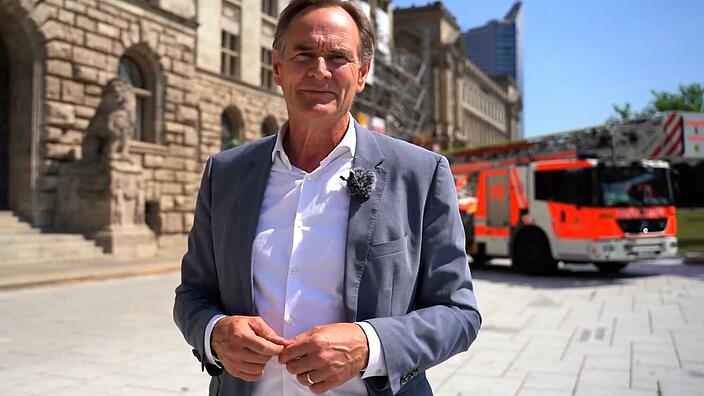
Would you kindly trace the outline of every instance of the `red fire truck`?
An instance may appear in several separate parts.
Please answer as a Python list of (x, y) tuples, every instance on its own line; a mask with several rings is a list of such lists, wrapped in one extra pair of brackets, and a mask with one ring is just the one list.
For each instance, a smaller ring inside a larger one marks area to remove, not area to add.
[(605, 272), (619, 271), (631, 261), (677, 254), (676, 224), (672, 184), (668, 160), (687, 158), (704, 159), (704, 113), (669, 113), (627, 123), (585, 129), (500, 145), (457, 151), (450, 154), (468, 239), (468, 250), (477, 262), (496, 257), (510, 257), (514, 266), (527, 273), (539, 274), (555, 271), (559, 261), (574, 263), (592, 263)]

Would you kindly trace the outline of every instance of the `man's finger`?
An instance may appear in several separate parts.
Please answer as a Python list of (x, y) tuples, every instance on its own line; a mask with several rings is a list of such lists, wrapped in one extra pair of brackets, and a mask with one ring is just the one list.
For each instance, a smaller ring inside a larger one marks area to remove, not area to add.
[(256, 375), (247, 373), (237, 370), (236, 371), (231, 373), (234, 376), (242, 379), (248, 382), (252, 382), (256, 381), (261, 378), (261, 375)]
[(301, 358), (314, 351), (314, 346), (310, 344), (307, 340), (302, 340), (302, 341), (288, 345), (283, 350), (279, 355), (279, 363), (283, 364), (287, 364), (292, 361)]
[(286, 341), (285, 339), (277, 334), (261, 317), (256, 317), (250, 324), (251, 329), (259, 336), (266, 339), (271, 342), (280, 345), (285, 345)]
[(343, 384), (332, 380), (332, 378), (315, 383), (314, 385), (310, 385), (309, 388), (313, 393), (318, 394), (322, 394), (332, 389), (337, 387)]
[(247, 374), (260, 375), (262, 374), (264, 369), (265, 365), (261, 364), (257, 364), (245, 362), (239, 362), (237, 365), (239, 371), (240, 371)]
[(306, 356), (299, 359), (294, 359), (289, 361), (286, 365), (287, 371), (292, 374), (297, 375), (321, 368), (319, 362), (316, 362), (312, 357)]
[(253, 333), (252, 337), (248, 337), (243, 344), (244, 347), (254, 352), (262, 355), (273, 356), (278, 355), (283, 350), (283, 346), (272, 342)]
[(259, 364), (265, 364), (273, 357), (269, 355), (264, 355), (260, 354), (245, 348), (238, 351), (237, 357), (242, 361), (250, 363)]
[[(332, 385), (334, 381), (332, 377), (329, 372), (323, 371), (319, 369), (315, 370), (310, 370), (300, 373), (296, 375), (298, 382), (305, 386), (310, 387), (312, 384), (307, 380), (310, 379), (314, 384), (323, 383), (328, 385)], [(337, 385), (333, 386), (336, 387)]]

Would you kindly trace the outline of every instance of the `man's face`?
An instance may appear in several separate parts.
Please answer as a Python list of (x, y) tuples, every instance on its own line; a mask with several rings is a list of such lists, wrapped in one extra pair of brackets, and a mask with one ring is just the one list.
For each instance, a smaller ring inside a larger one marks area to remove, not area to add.
[(289, 26), (285, 39), (285, 49), (282, 54), (275, 50), (273, 56), (274, 82), (282, 88), (289, 113), (305, 117), (324, 118), (341, 118), (349, 111), (355, 94), (363, 89), (369, 69), (369, 64), (361, 66), (359, 56), (359, 33), (355, 22), (345, 10), (339, 7), (323, 7), (303, 12), (295, 17)]

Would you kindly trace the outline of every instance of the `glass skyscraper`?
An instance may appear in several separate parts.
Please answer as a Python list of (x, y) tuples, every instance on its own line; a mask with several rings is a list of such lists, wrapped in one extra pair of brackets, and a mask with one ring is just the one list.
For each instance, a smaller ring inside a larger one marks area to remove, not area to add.
[(467, 55), (481, 70), (493, 77), (509, 75), (515, 80), (522, 94), (523, 92), (523, 30), (522, 1), (517, 1), (502, 20), (493, 20), (482, 26), (471, 29), (462, 34)]

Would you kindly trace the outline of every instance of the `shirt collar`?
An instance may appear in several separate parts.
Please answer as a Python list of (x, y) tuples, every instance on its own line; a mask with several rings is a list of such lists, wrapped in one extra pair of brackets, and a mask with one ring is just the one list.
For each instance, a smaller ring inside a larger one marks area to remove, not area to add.
[[(339, 144), (320, 162), (320, 166), (324, 166), (341, 156), (347, 154), (353, 159), (356, 151), (356, 134), (355, 121), (351, 114), (349, 116), (349, 122), (345, 134)], [(289, 128), (289, 122), (285, 121), (278, 132), (274, 148), (272, 152), (272, 163), (276, 161), (277, 156), (288, 168), (290, 170), (292, 166), (288, 157), (283, 148), (283, 139)]]

